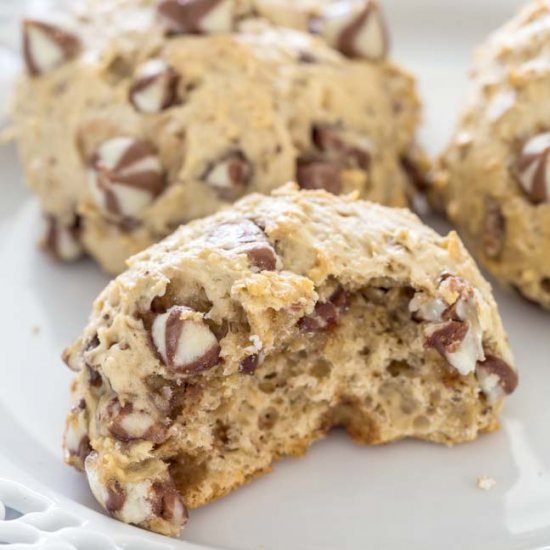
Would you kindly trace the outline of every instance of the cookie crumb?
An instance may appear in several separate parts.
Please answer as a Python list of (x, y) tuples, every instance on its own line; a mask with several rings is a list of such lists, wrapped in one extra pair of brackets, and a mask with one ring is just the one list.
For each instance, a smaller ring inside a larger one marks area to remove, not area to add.
[(496, 480), (488, 476), (483, 475), (478, 477), (477, 482), (477, 487), (482, 490), (487, 491), (491, 490), (496, 484)]
[(41, 329), (40, 328), (38, 325), (34, 325), (31, 327), (31, 331), (33, 335), (37, 335), (39, 334)]

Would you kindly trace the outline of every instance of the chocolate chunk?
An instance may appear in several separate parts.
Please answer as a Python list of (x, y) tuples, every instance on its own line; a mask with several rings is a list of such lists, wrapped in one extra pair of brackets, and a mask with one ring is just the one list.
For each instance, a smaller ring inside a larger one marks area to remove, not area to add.
[(118, 219), (138, 216), (165, 188), (165, 180), (163, 170), (158, 156), (152, 146), (148, 143), (128, 137), (117, 137), (103, 143), (91, 159), (88, 180), (90, 190), (95, 201), (102, 210), (109, 215)]
[(537, 135), (526, 141), (522, 148), (517, 164), (517, 175), (522, 188), (532, 203), (536, 204), (550, 202), (550, 168), (548, 165), (548, 159), (550, 152), (550, 132), (545, 132)]
[(135, 77), (129, 93), (130, 100), (137, 110), (144, 113), (158, 113), (174, 104), (177, 99), (176, 91), (179, 78), (177, 73), (161, 59), (151, 59), (142, 66), (138, 71)]
[(80, 49), (80, 41), (75, 35), (54, 25), (30, 19), (23, 20), (23, 55), (28, 72), (33, 76), (38, 76), (46, 73), (60, 66), (76, 56)]
[(162, 0), (158, 6), (158, 13), (161, 20), (169, 32), (176, 34), (201, 34), (225, 32), (230, 32), (233, 27), (234, 10), (233, 5), (233, 0)]
[(157, 351), (163, 362), (169, 370), (177, 374), (195, 374), (208, 369), (218, 364), (220, 360), (220, 347), (216, 337), (205, 322), (193, 315), (194, 311), (186, 306), (173, 306), (166, 312), (156, 316), (151, 328), (151, 337)]
[(338, 194), (342, 191), (342, 186), (340, 174), (341, 167), (333, 162), (318, 160), (298, 160), (296, 177), (299, 185), (302, 189), (322, 189), (334, 194)]

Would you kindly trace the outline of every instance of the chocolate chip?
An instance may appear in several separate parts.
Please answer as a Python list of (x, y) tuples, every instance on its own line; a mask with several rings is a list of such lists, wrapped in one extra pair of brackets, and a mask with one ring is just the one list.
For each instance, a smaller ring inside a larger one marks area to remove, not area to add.
[(546, 277), (541, 280), (541, 287), (545, 293), (550, 293), (550, 277)]
[(193, 309), (183, 306), (173, 306), (166, 312), (156, 316), (152, 324), (151, 331), (152, 340), (157, 351), (163, 362), (170, 371), (177, 374), (195, 374), (208, 369), (218, 364), (220, 360), (220, 347), (218, 341), (204, 320), (197, 318)]
[(298, 160), (296, 177), (299, 185), (303, 189), (311, 189), (309, 190), (322, 189), (337, 195), (342, 191), (342, 186), (340, 174), (340, 166), (332, 162), (317, 160)]
[(177, 99), (176, 91), (179, 78), (177, 73), (161, 59), (151, 59), (139, 68), (135, 77), (129, 93), (130, 100), (137, 110), (144, 113), (158, 113), (173, 105)]
[(358, 167), (364, 170), (368, 170), (370, 162), (370, 141), (363, 135), (354, 131), (336, 126), (326, 125), (315, 125), (312, 130), (312, 140), (316, 147), (330, 159), (341, 162), (343, 164)]
[(208, 236), (208, 241), (218, 248), (225, 250), (232, 251), (237, 254), (246, 254), (249, 261), (256, 270), (275, 270), (279, 259), (275, 250), (269, 241), (264, 231), (255, 223), (247, 219), (237, 221), (224, 223), (217, 226)]
[(142, 410), (135, 409), (132, 403), (128, 402), (122, 406), (116, 397), (107, 404), (102, 420), (107, 423), (109, 432), (117, 439), (123, 442), (128, 442), (140, 439), (148, 440), (154, 443), (160, 443), (166, 438), (166, 427), (152, 417), (150, 413)]
[(298, 322), (298, 326), (301, 331), (307, 333), (327, 331), (337, 324), (342, 313), (349, 309), (349, 296), (347, 292), (342, 289), (338, 289), (327, 302), (318, 302), (315, 306), (313, 314), (301, 318)]
[(484, 391), (489, 395), (496, 398), (513, 393), (518, 384), (518, 376), (516, 371), (507, 363), (501, 359), (491, 354), (486, 354), (484, 361), (478, 362), (476, 372), (481, 385)]
[(548, 158), (550, 154), (550, 132), (538, 134), (526, 141), (522, 148), (516, 167), (518, 178), (522, 188), (532, 203), (536, 204), (550, 202), (550, 180), (548, 164)]
[(125, 503), (126, 499), (126, 495), (124, 490), (121, 484), (118, 480), (111, 480), (106, 486), (107, 495), (105, 501), (105, 508), (111, 515), (121, 510)]
[(249, 183), (252, 176), (252, 169), (250, 164), (242, 152), (239, 151), (230, 153), (209, 167), (204, 177), (205, 182), (215, 190), (220, 197), (226, 200), (234, 200), (244, 193)]
[(185, 524), (188, 518), (188, 512), (172, 480), (160, 482), (154, 482), (151, 487), (152, 494), (150, 499), (152, 507), (153, 514), (167, 521), (181, 525)]
[(130, 137), (117, 137), (103, 143), (91, 159), (88, 180), (90, 190), (95, 201), (104, 212), (118, 219), (138, 216), (165, 188), (165, 180), (163, 170), (158, 156), (150, 144)]
[(310, 22), (310, 31), (320, 35), (344, 55), (351, 58), (364, 58), (371, 61), (380, 61), (386, 57), (389, 47), (389, 40), (387, 31), (380, 8), (377, 2), (371, 0), (360, 3), (349, 1), (335, 2), (327, 6), (319, 17), (313, 18)]
[(224, 32), (230, 32), (233, 27), (233, 0), (163, 0), (158, 6), (158, 13), (161, 20), (169, 32), (176, 34), (200, 34)]
[(506, 229), (506, 220), (496, 199), (487, 196), (485, 203), (485, 215), (483, 223), (483, 232), (482, 236), (483, 247), (488, 257), (493, 258), (497, 258), (500, 254), (503, 248)]
[(53, 257), (58, 260), (65, 261), (74, 261), (81, 257), (84, 251), (80, 241), (80, 221), (77, 216), (69, 225), (64, 224), (54, 216), (48, 215), (46, 219), (45, 233), (41, 243), (42, 248)]
[(80, 49), (80, 41), (75, 35), (54, 25), (30, 19), (23, 20), (23, 55), (27, 69), (32, 76), (38, 76), (48, 72), (58, 67), (76, 56)]

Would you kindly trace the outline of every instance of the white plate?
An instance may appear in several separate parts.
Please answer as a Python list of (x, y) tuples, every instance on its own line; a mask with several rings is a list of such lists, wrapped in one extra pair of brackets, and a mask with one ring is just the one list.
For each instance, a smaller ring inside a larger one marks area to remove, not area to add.
[[(339, 431), (314, 446), (303, 460), (281, 460), (273, 473), (202, 509), (192, 511), (184, 542), (169, 540), (105, 518), (91, 496), (84, 478), (61, 462), (60, 441), (64, 417), (69, 405), (68, 387), (71, 376), (59, 359), (60, 350), (82, 331), (92, 300), (108, 279), (89, 261), (73, 266), (56, 266), (34, 248), (40, 222), (37, 207), (22, 186), (12, 147), (0, 149), (2, 173), (2, 198), (0, 202), (0, 285), (1, 290), (0, 341), (0, 477), (13, 479), (49, 498), (43, 501), (20, 486), (0, 482), (0, 517), (2, 500), (13, 509), (43, 511), (9, 522), (0, 522), (0, 542), (49, 542), (52, 548), (105, 549), (117, 547), (98, 532), (126, 549), (191, 548), (191, 544), (237, 549), (356, 549), (360, 548), (483, 549), (550, 548), (550, 405), (550, 316), (512, 295), (496, 292), (521, 372), (520, 389), (506, 404), (501, 432), (452, 449), (411, 441), (374, 448), (356, 446)], [(392, 25), (396, 57), (420, 75), (421, 90), (427, 103), (427, 122), (422, 138), (433, 152), (442, 147), (448, 137), (466, 81), (465, 74), (473, 46), (491, 29), (506, 19), (518, 2), (499, 0), (470, 1), (416, 0), (387, 0), (387, 9)], [(475, 482), (481, 474), (497, 480), (492, 491), (480, 491)]]

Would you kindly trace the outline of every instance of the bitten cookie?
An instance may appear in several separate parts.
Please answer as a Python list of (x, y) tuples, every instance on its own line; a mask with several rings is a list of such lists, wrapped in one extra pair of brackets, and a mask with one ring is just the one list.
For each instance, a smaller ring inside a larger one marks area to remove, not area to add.
[(24, 52), (28, 72), (17, 89), (13, 114), (26, 179), (40, 200), (47, 219), (45, 245), (55, 256), (70, 261), (84, 251), (95, 257), (108, 272), (121, 272), (126, 258), (170, 233), (180, 224), (210, 214), (250, 191), (267, 192), (287, 181), (297, 180), (303, 188), (323, 188), (336, 193), (358, 190), (361, 196), (390, 205), (405, 206), (414, 190), (416, 163), (425, 161), (413, 142), (420, 111), (412, 77), (387, 59), (388, 41), (378, 4), (363, 0), (345, 2), (262, 0), (88, 0), (86, 7), (64, 27), (29, 20), (24, 23)]
[(548, 159), (550, 152), (550, 66), (547, 61), (550, 49), (550, 3), (537, 0), (528, 5), (510, 22), (492, 36), (478, 51), (467, 103), (451, 143), (442, 158), (431, 189), (432, 201), (444, 209), (459, 229), (481, 262), (503, 283), (514, 288), (522, 295), (550, 309), (550, 173)]
[(81, 338), (64, 353), (65, 362), (77, 373), (73, 388), (75, 405), (68, 417), (65, 438), (66, 462), (85, 471), (93, 494), (112, 516), (164, 534), (177, 535), (186, 519), (185, 506), (197, 507), (219, 497), (272, 468), (273, 461), (284, 455), (299, 455), (334, 426), (343, 426), (358, 442), (378, 444), (410, 436), (449, 445), (474, 439), (482, 432), (496, 430), (503, 398), (516, 388), (517, 376), (491, 290), (454, 232), (442, 238), (407, 210), (390, 208), (321, 191), (300, 191), (290, 184), (268, 196), (252, 194), (225, 211), (180, 227), (174, 234), (129, 260), (129, 269), (110, 284), (97, 299), (90, 321)]

